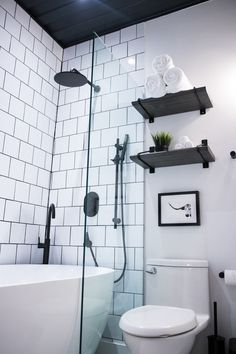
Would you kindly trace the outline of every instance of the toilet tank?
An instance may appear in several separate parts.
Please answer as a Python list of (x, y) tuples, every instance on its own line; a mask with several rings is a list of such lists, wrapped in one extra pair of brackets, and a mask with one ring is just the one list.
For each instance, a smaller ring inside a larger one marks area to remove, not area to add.
[(192, 309), (197, 314), (209, 314), (209, 293), (208, 270), (208, 262), (204, 260), (167, 259), (151, 259), (147, 261), (145, 276), (145, 304), (180, 307)]

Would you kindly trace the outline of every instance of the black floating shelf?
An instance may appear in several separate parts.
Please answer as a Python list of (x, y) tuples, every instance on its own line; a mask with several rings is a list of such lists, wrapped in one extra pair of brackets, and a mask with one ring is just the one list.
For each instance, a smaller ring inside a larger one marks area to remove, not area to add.
[(196, 88), (171, 94), (167, 94), (163, 97), (157, 98), (138, 99), (137, 101), (132, 102), (132, 104), (135, 108), (145, 119), (149, 119), (150, 123), (154, 122), (154, 118), (169, 115), (187, 112), (193, 111), (200, 110), (200, 114), (205, 114), (207, 108), (213, 107), (206, 90), (206, 87), (199, 87), (201, 88)]
[(209, 167), (209, 162), (215, 162), (215, 157), (211, 150), (207, 144), (205, 139), (206, 145), (203, 145), (196, 147), (177, 150), (157, 152), (144, 152), (134, 156), (130, 156), (130, 159), (145, 169), (150, 169), (150, 173), (154, 173), (156, 168), (175, 166), (182, 165), (197, 164), (201, 163), (205, 169)]

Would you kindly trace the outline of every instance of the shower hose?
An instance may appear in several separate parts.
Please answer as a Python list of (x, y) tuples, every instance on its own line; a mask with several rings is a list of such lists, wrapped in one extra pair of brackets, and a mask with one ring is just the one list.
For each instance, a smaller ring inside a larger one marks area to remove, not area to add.
[(119, 282), (123, 277), (126, 269), (127, 261), (126, 248), (125, 235), (124, 216), (124, 207), (123, 188), (123, 161), (121, 161), (120, 168), (120, 185), (121, 203), (121, 221), (122, 235), (123, 253), (124, 258), (123, 267), (122, 271), (120, 275), (114, 282), (115, 283)]

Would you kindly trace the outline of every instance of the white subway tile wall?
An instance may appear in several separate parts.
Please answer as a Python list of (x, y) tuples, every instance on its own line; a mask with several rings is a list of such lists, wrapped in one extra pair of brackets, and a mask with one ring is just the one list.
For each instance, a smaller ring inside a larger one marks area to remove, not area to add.
[[(102, 266), (116, 268), (116, 277), (120, 276), (123, 265), (123, 256), (121, 227), (114, 231), (112, 221), (114, 210), (114, 202), (115, 166), (112, 160), (116, 151), (114, 146), (118, 137), (123, 144), (125, 134), (129, 134), (129, 141), (126, 160), (124, 166), (124, 190), (127, 255), (127, 270), (125, 276), (115, 287), (109, 320), (104, 335), (105, 337), (116, 340), (122, 340), (122, 334), (118, 325), (120, 315), (129, 309), (143, 303), (143, 206), (144, 199), (143, 182), (144, 178), (142, 169), (132, 163), (129, 157), (131, 153), (135, 153), (143, 150), (143, 136), (144, 124), (141, 116), (137, 114), (130, 102), (141, 96), (144, 83), (144, 64), (142, 58), (144, 50), (142, 25), (136, 25), (105, 36), (106, 48), (100, 41), (96, 40), (94, 76), (96, 84), (101, 86), (101, 91), (94, 96), (92, 107), (93, 107), (89, 180), (89, 190), (99, 193), (100, 203), (98, 215), (87, 220), (89, 236), (93, 244), (94, 252), (98, 262)], [(89, 94), (90, 89), (88, 85), (78, 89), (61, 87), (56, 128), (55, 153), (53, 159), (53, 180), (50, 201), (56, 204), (57, 216), (60, 210), (61, 217), (54, 220), (56, 256), (51, 256), (51, 262), (58, 262), (74, 264), (82, 262), (83, 228), (84, 223), (83, 202), (85, 193), (88, 134)], [(63, 68), (69, 69), (74, 66), (90, 79), (92, 61), (91, 57), (92, 49), (91, 40), (82, 44), (68, 48), (64, 51)], [(91, 255), (87, 250), (86, 259), (86, 265), (94, 265)], [(120, 217), (120, 205), (118, 211)]]
[(19, 263), (42, 262), (42, 250), (37, 249), (38, 236), (44, 237), (47, 200), (48, 199), (52, 154), (59, 88), (53, 80), (53, 76), (61, 65), (62, 57), (62, 50), (30, 16), (12, 0), (6, 0), (0, 2), (0, 225), (1, 232), (0, 241), (0, 264), (11, 263)]
[[(85, 193), (89, 115), (90, 89), (89, 85), (79, 88), (59, 88), (53, 79), (55, 73), (61, 70), (61, 63), (64, 70), (75, 67), (90, 79), (92, 59), (92, 42), (88, 41), (64, 50), (22, 9), (12, 0), (2, 0), (0, 6), (0, 229), (0, 263), (42, 263), (42, 250), (37, 248), (38, 236), (43, 240), (45, 227), (47, 200), (50, 192), (50, 201), (56, 204), (56, 219), (52, 219), (50, 263), (63, 264), (82, 264), (83, 228), (84, 223), (83, 202)], [(94, 77), (101, 90), (93, 100), (93, 108), (89, 181), (89, 190), (99, 193), (100, 205), (98, 216), (88, 219), (88, 232), (93, 244), (95, 254), (100, 265), (115, 268), (117, 277), (121, 274), (123, 263), (123, 256), (121, 226), (115, 231), (113, 227), (115, 167), (111, 160), (115, 154), (115, 144), (118, 136), (122, 144), (125, 134), (129, 134), (129, 141), (124, 169), (124, 190), (127, 257), (127, 270), (124, 278), (115, 286), (109, 319), (104, 336), (116, 340), (122, 340), (122, 334), (118, 325), (120, 316), (125, 311), (143, 303), (143, 170), (131, 162), (129, 156), (143, 150), (143, 135), (144, 125), (141, 118), (131, 105), (132, 101), (142, 96), (144, 80), (144, 37), (143, 24), (138, 24), (107, 35), (103, 38), (107, 47), (100, 41), (96, 40)], [(93, 260), (90, 253), (86, 251), (86, 264), (93, 265)], [(52, 181), (50, 190), (50, 177), (52, 165)], [(118, 211), (120, 216), (120, 205)]]

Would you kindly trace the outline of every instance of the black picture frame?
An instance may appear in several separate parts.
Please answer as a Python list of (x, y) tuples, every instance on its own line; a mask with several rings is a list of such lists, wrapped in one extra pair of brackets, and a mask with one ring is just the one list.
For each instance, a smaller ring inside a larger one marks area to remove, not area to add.
[(182, 192), (158, 193), (158, 226), (200, 226), (200, 210), (199, 191), (186, 191)]

